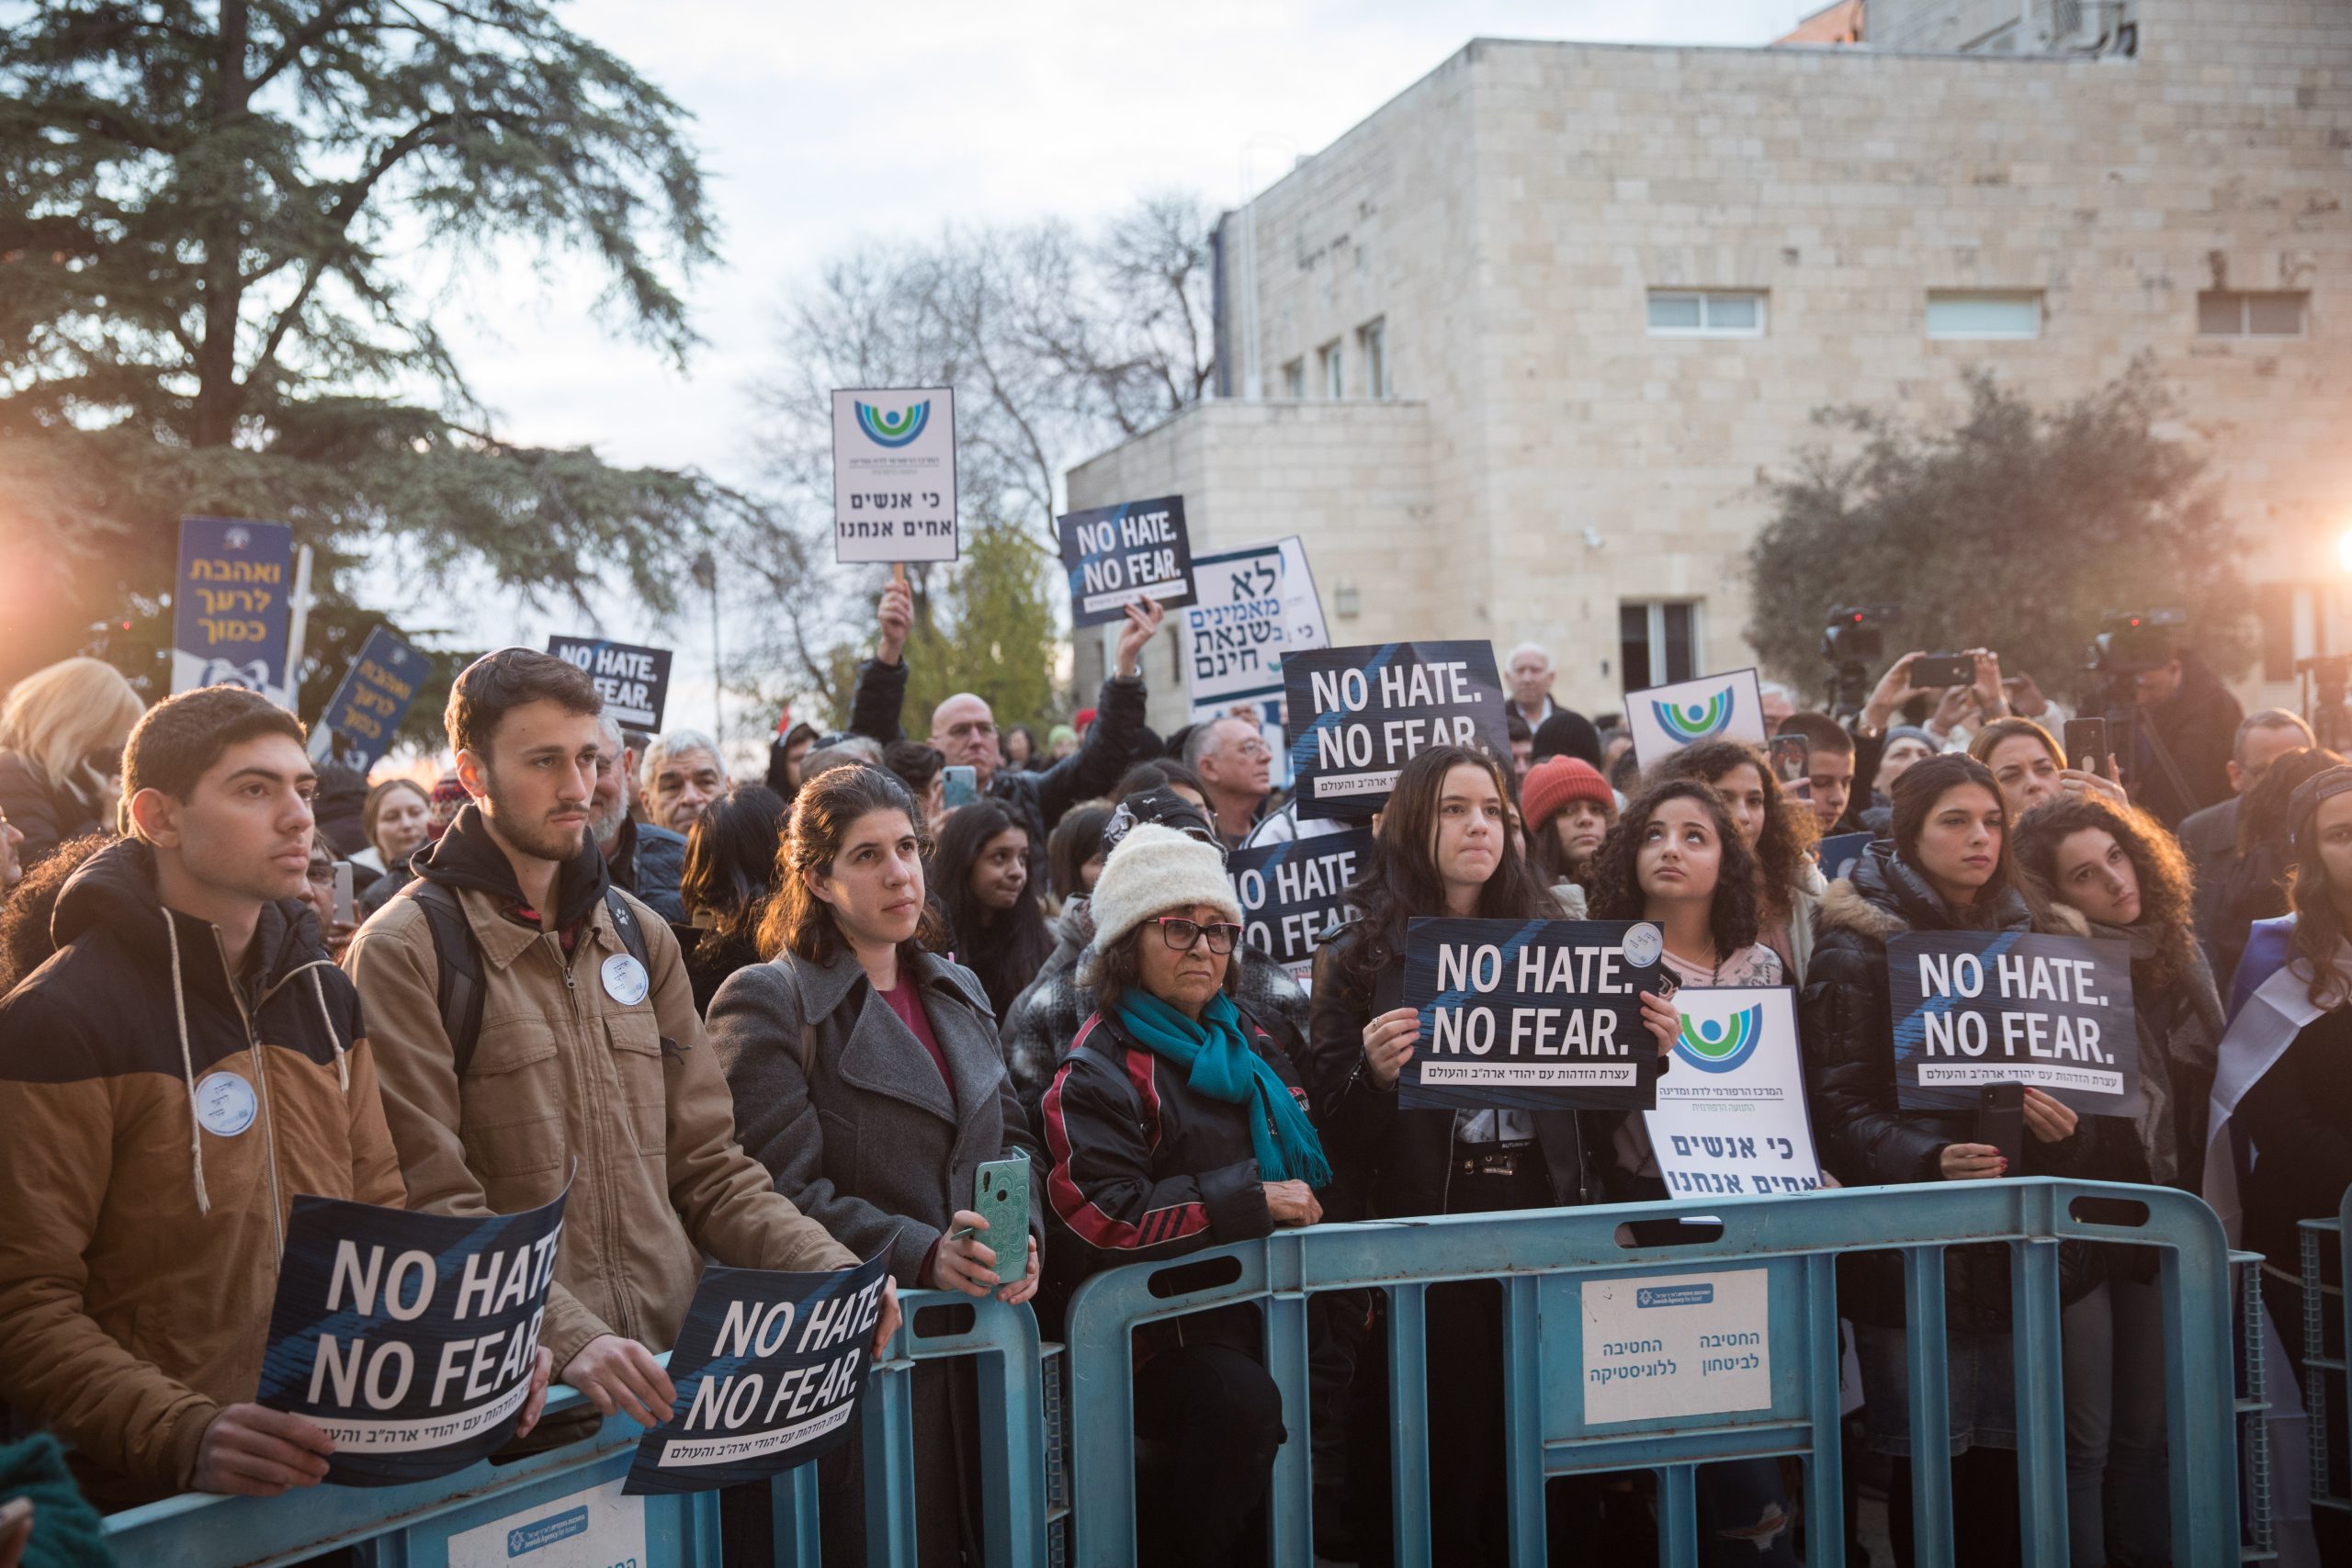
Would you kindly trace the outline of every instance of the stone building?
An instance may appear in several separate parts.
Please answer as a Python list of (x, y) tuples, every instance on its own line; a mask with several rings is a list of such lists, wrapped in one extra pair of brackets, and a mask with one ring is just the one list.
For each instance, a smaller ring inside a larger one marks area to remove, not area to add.
[[(1811, 411), (1856, 402), (1937, 416), (1957, 406), (1962, 368), (1985, 366), (2039, 403), (2080, 396), (2151, 354), (2255, 552), (2266, 633), (2245, 697), (2289, 699), (2298, 655), (2352, 649), (2341, 536), (2352, 527), (2352, 323), (2332, 316), (2352, 291), (2352, 3), (2326, 0), (1870, 0), (1814, 28), (1862, 43), (1728, 50), (1476, 39), (1219, 224), (1219, 396), (1069, 471), (1072, 507), (1181, 491), (1202, 547), (1304, 535), (1335, 640), (1362, 643), (1411, 636), (1544, 640), (1559, 657), (1558, 699), (1589, 712), (1614, 709), (1626, 688), (1750, 663), (1740, 561), (1768, 507), (1759, 481), (1813, 439)], [(1153, 653), (1154, 723), (1182, 724), (1182, 682), (1168, 646)], [(1088, 636), (1077, 650), (1080, 690), (1100, 676), (1102, 646)]]

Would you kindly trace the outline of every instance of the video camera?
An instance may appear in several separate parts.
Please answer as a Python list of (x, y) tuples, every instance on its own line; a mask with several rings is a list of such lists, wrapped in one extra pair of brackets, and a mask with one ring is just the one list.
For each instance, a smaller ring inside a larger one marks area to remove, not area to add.
[(2111, 676), (2129, 676), (2161, 668), (2178, 656), (2188, 622), (2187, 615), (2177, 607), (2108, 613), (2086, 655), (2086, 668), (2093, 672)]
[(1821, 656), (1835, 668), (1836, 679), (1830, 705), (1833, 716), (1842, 719), (1859, 713), (1867, 700), (1871, 669), (1884, 659), (1884, 628), (1902, 615), (1900, 604), (1841, 604), (1831, 607), (1821, 642)]

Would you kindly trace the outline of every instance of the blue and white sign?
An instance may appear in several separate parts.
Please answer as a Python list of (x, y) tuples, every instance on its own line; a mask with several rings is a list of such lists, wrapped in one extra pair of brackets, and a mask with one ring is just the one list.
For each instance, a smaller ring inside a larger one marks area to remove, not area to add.
[(1585, 1280), (1580, 1284), (1584, 1421), (1589, 1426), (1770, 1409), (1773, 1403), (1770, 1356), (1770, 1303), (1766, 1269), (1751, 1268), (1708, 1272)]
[(1169, 610), (1195, 603), (1194, 574), (1182, 496), (1165, 496), (1063, 514), (1057, 521), (1060, 555), (1069, 591), (1073, 630), (1123, 620), (1126, 605), (1148, 597)]
[(379, 625), (372, 628), (311, 734), (310, 750), (313, 759), (337, 761), (365, 773), (388, 752), (394, 734), (431, 670), (431, 659)]
[(1684, 987), (1673, 997), (1681, 1020), (1672, 1069), (1657, 1080), (1656, 1107), (1645, 1113), (1649, 1139), (1669, 1192), (1675, 1199), (1808, 1191), (1823, 1185), (1809, 1123), (1792, 990), (1786, 987)]
[(294, 545), (291, 527), (282, 524), (237, 519), (189, 517), (181, 519), (174, 610), (173, 693), (227, 683), (260, 693), (283, 706), (292, 707), (286, 665), (293, 588)]
[(838, 389), (832, 395), (836, 560), (842, 564), (948, 561), (958, 559), (956, 437), (953, 389), (936, 388)]
[(1690, 746), (1711, 740), (1742, 741), (1762, 748), (1767, 742), (1758, 671), (1752, 668), (1626, 694), (1625, 711), (1639, 764), (1646, 771), (1668, 755)]
[(1904, 1110), (1973, 1111), (1986, 1086), (2015, 1083), (2040, 1089), (2085, 1115), (2138, 1115), (2142, 1107), (2138, 1059), (2139, 1040), (2128, 945), (2122, 942), (2023, 932), (1903, 931), (1888, 939), (1887, 958), (1897, 1101)]
[(1491, 644), (1484, 641), (1451, 640), (1392, 643), (1292, 652), (1283, 663), (1297, 813), (1301, 818), (1369, 818), (1384, 807), (1405, 763), (1421, 751), (1445, 744), (1483, 750), (1508, 770), (1510, 755), (1503, 692)]
[(1832, 836), (1817, 841), (1815, 848), (1817, 862), (1825, 879), (1833, 882), (1848, 877), (1874, 837), (1867, 831)]

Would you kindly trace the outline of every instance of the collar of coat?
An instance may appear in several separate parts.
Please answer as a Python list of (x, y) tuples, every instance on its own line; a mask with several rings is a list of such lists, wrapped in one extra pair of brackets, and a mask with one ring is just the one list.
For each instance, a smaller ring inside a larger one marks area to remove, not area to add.
[(487, 959), (502, 969), (547, 931), (574, 934), (593, 930), (611, 938), (607, 945), (619, 949), (604, 907), (609, 878), (605, 862), (593, 839), (584, 834), (581, 851), (560, 867), (557, 880), (557, 908), (551, 920), (543, 910), (537, 924), (524, 924), (505, 917), (508, 910), (526, 904), (510, 861), (481, 818), (478, 806), (470, 802), (462, 807), (440, 838), (411, 860), (416, 875), (459, 892), (469, 890), (484, 895), (494, 902), (498, 915), (491, 919), (469, 919)]
[(1869, 846), (1848, 877), (1828, 886), (1815, 927), (1819, 933), (1846, 929), (1882, 942), (1898, 932), (1915, 930), (2029, 930), (2032, 919), (2021, 896), (2014, 888), (2005, 891), (1984, 913), (1989, 919), (1967, 921), (1959, 919), (1921, 874), (1902, 861), (1891, 840), (1879, 840)]
[[(867, 976), (856, 955), (844, 945), (828, 964), (819, 965), (797, 960), (794, 965), (807, 1022), (821, 1025)], [(928, 951), (921, 951), (910, 960), (901, 955), (901, 976), (910, 974), (919, 990), (965, 1002), (986, 1020), (993, 1017), (984, 990), (970, 971)]]

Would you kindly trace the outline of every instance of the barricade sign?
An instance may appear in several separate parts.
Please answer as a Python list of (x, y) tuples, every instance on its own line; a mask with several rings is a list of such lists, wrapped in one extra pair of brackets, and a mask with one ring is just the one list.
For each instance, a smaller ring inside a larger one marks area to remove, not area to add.
[(1508, 920), (1442, 918), (1408, 920), (1403, 1000), (1420, 1013), (1420, 1040), (1399, 1078), (1400, 1106), (1474, 1110), (1648, 1109), (1658, 1075), (1657, 1045), (1642, 1020), (1640, 994), (1658, 991), (1663, 934), (1651, 922)]
[(310, 736), (310, 753), (314, 760), (332, 761), (366, 773), (389, 750), (399, 726), (431, 669), (431, 659), (379, 625), (372, 628)]
[(673, 650), (611, 642), (593, 637), (551, 636), (547, 650), (588, 672), (605, 702), (605, 712), (620, 725), (655, 734), (661, 732)]
[(953, 389), (836, 389), (832, 394), (832, 445), (837, 563), (948, 562), (959, 558), (957, 462)]
[(1638, 761), (1645, 771), (1677, 750), (1705, 741), (1722, 739), (1749, 742), (1760, 748), (1767, 744), (1758, 671), (1753, 668), (1628, 693), (1624, 707)]
[(1284, 659), (1283, 679), (1298, 815), (1303, 818), (1368, 818), (1384, 806), (1404, 764), (1424, 750), (1450, 744), (1482, 750), (1509, 768), (1510, 754), (1500, 679), (1489, 642), (1441, 641), (1360, 646), (1297, 652)]
[(1168, 610), (1191, 605), (1195, 602), (1194, 572), (1182, 496), (1167, 496), (1064, 514), (1057, 519), (1061, 560), (1069, 590), (1073, 630), (1123, 620), (1126, 605), (1148, 597)]
[(1669, 1192), (1676, 1197), (1807, 1191), (1823, 1185), (1807, 1115), (1792, 992), (1786, 987), (1686, 987), (1674, 994), (1681, 1029), (1672, 1052), (1674, 1068), (1657, 1082), (1657, 1106), (1645, 1113), (1645, 1127)]
[(1826, 880), (1835, 882), (1849, 875), (1853, 868), (1875, 836), (1866, 831), (1833, 836), (1818, 840), (1815, 846), (1816, 860)]
[(1374, 835), (1368, 827), (1232, 851), (1226, 865), (1242, 911), (1245, 942), (1287, 970), (1302, 986), (1309, 983), (1313, 956), (1326, 932), (1344, 918), (1344, 895), (1371, 853)]
[(1974, 1110), (1987, 1085), (2016, 1083), (2040, 1089), (2086, 1115), (2136, 1115), (2141, 1109), (2137, 1021), (2133, 1008), (2129, 948), (2121, 942), (2021, 932), (1900, 932), (1889, 939), (1887, 953), (1898, 1104), (1906, 1109)]
[(260, 693), (283, 706), (291, 706), (286, 661), (290, 622), (294, 547), (291, 528), (286, 525), (241, 519), (188, 517), (181, 519), (174, 609), (173, 693), (227, 683)]

